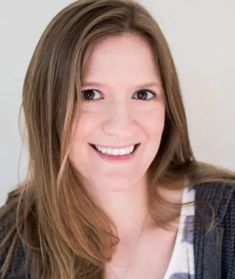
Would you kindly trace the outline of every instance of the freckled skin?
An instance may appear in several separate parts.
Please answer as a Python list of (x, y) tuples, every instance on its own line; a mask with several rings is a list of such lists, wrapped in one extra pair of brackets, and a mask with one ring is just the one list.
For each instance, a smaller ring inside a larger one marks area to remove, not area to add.
[[(165, 107), (161, 82), (158, 71), (153, 59), (153, 55), (149, 44), (140, 36), (136, 34), (124, 34), (120, 35), (107, 37), (99, 41), (94, 48), (87, 62), (83, 83), (82, 90), (95, 89), (98, 93), (97, 97), (103, 97), (100, 99), (82, 102), (80, 122), (74, 117), (72, 128), (74, 135), (70, 156), (71, 162), (83, 177), (88, 186), (94, 191), (108, 190), (114, 192), (128, 189), (137, 185), (142, 185), (146, 180), (146, 172), (158, 151), (161, 138), (164, 126), (165, 114)], [(133, 159), (127, 162), (118, 162), (114, 163), (105, 161), (97, 155), (95, 151), (89, 146), (89, 143), (100, 145), (115, 146), (125, 146), (131, 143), (140, 143), (141, 143)], [(149, 100), (134, 99), (135, 93), (140, 89), (147, 89), (157, 94), (156, 97)], [(152, 82), (157, 84), (147, 87), (139, 87), (143, 84)], [(97, 82), (96, 86), (91, 86), (85, 85), (89, 82)]]

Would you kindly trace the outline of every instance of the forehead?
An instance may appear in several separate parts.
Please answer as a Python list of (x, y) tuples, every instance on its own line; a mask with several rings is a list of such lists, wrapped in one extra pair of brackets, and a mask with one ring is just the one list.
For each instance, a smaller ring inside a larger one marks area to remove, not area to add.
[(112, 36), (108, 36), (97, 41), (94, 45), (86, 61), (83, 76), (85, 80), (91, 78), (100, 79), (104, 79), (104, 74), (106, 80), (112, 79), (120, 80), (120, 82), (124, 79), (134, 80), (139, 79), (159, 79), (159, 72), (154, 54), (148, 41), (141, 35), (134, 33), (123, 33), (123, 34)]

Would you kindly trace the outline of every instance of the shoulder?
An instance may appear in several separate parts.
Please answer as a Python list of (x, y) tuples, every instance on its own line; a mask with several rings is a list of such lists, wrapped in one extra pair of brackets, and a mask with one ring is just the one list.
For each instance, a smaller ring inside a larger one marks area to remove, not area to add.
[[(224, 218), (227, 211), (230, 206), (235, 203), (235, 179), (234, 181), (230, 180), (232, 181), (213, 181), (205, 182), (200, 184), (194, 185), (193, 189), (194, 188), (196, 192), (195, 199), (197, 204), (200, 205), (200, 203), (210, 204), (211, 206), (215, 211), (216, 218), (221, 220)], [(203, 206), (198, 206), (201, 207)]]
[(196, 192), (195, 197), (195, 209), (194, 245), (195, 261), (196, 273), (197, 271), (198, 278), (214, 278), (217, 276), (217, 272), (221, 272), (221, 278), (235, 278), (235, 183), (231, 182), (219, 181), (215, 182), (211, 181), (211, 182), (202, 183), (194, 186)]
[[(0, 243), (2, 247), (5, 238), (11, 234), (12, 234), (16, 224), (16, 208), (12, 203), (8, 203), (8, 201), (5, 205), (0, 208)], [(2, 252), (2, 248), (0, 251)]]
[[(18, 234), (16, 226), (16, 221), (17, 209), (16, 203), (10, 201), (6, 203), (3, 207), (0, 208), (0, 267), (2, 268), (7, 259), (9, 255), (11, 255), (9, 263), (6, 274), (4, 278), (19, 278), (25, 278), (23, 268), (24, 270), (25, 254), (23, 245)], [(0, 270), (0, 278), (2, 274), (2, 270)]]
[(223, 193), (227, 193), (235, 191), (235, 180), (220, 180), (216, 181), (209, 181), (201, 183), (195, 184), (193, 187), (200, 196), (208, 196), (215, 195)]
[(1, 207), (0, 208), (0, 241), (7, 235), (14, 226), (16, 223), (16, 213), (17, 207), (16, 202), (8, 199), (6, 203)]

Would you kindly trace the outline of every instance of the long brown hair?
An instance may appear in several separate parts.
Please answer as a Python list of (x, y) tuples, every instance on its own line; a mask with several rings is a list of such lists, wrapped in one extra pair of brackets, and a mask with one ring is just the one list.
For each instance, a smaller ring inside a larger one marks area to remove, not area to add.
[(102, 278), (104, 264), (110, 260), (113, 250), (119, 239), (115, 225), (102, 210), (90, 198), (76, 171), (71, 164), (68, 158), (71, 139), (71, 122), (80, 100), (80, 89), (84, 65), (97, 40), (105, 36), (117, 35), (126, 32), (134, 32), (144, 37), (152, 48), (156, 64), (159, 69), (165, 94), (166, 106), (166, 121), (159, 151), (148, 171), (149, 185), (148, 189), (149, 209), (156, 223), (168, 220), (167, 216), (155, 209), (160, 199), (155, 185), (160, 184), (169, 188), (184, 187), (201, 182), (235, 177), (233, 174), (197, 162), (194, 158), (189, 139), (185, 113), (182, 101), (178, 79), (173, 60), (166, 41), (157, 23), (147, 11), (139, 4), (130, 0), (81, 0), (73, 3), (60, 12), (50, 23), (43, 34), (35, 50), (26, 75), (23, 91), (23, 100), (22, 104), (28, 136), (29, 160), (29, 170), (27, 180), (10, 194), (9, 202), (0, 215), (0, 219), (17, 206), (16, 223), (1, 244), (2, 248), (8, 239), (13, 239), (11, 247), (1, 270), (3, 277), (10, 263), (10, 259), (19, 238), (24, 245), (30, 262), (32, 278)]

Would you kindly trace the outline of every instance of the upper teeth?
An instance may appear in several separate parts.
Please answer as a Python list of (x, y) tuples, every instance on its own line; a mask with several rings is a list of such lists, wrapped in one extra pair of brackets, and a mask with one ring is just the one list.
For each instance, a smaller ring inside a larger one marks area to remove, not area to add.
[(97, 146), (95, 144), (95, 146), (98, 150), (104, 154), (115, 155), (126, 155), (132, 153), (134, 149), (134, 145), (130, 146), (126, 148), (109, 148)]

